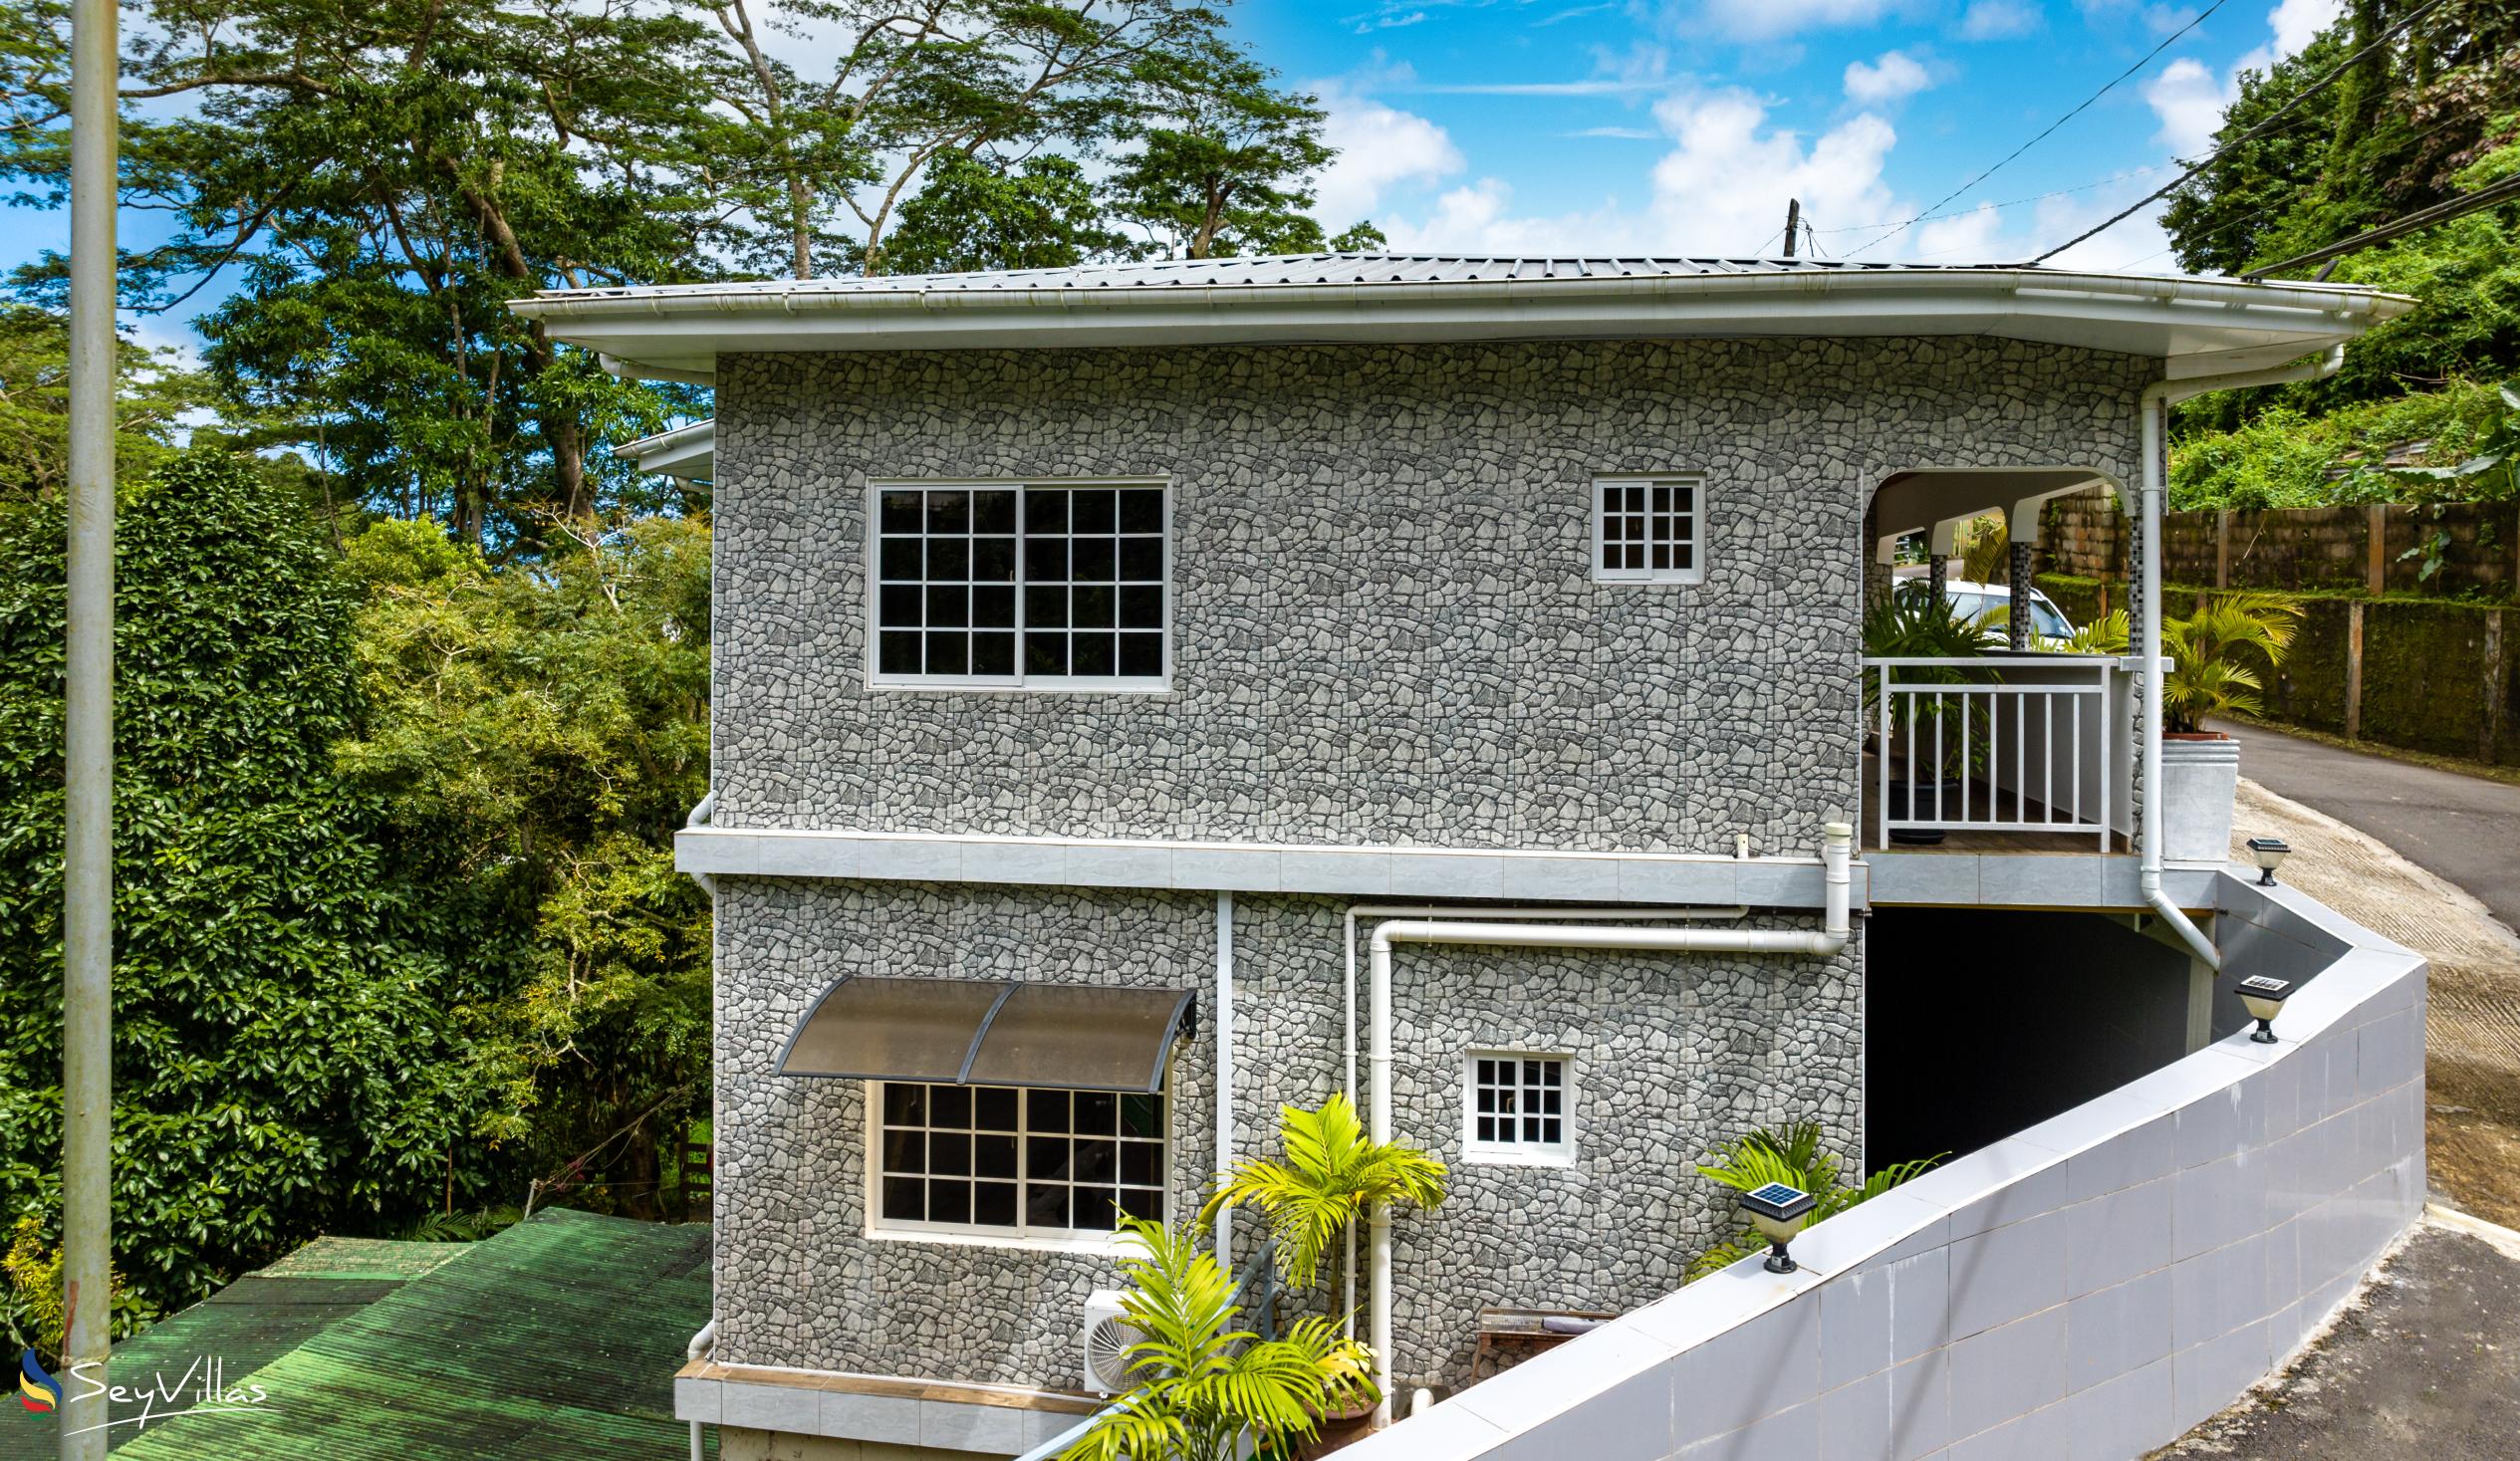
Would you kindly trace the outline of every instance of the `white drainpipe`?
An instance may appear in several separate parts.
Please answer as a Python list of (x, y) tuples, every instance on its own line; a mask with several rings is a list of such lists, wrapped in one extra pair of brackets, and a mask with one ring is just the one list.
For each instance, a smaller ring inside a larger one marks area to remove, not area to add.
[(2142, 733), (2141, 889), (2146, 902), (2208, 966), (2219, 970), (2222, 961), (2215, 946), (2162, 889), (2162, 844), (2161, 749), (2164, 724), (2160, 580), (2165, 489), (2166, 411), (2172, 402), (2209, 391), (2325, 378), (2342, 366), (2344, 346), (2331, 346), (2318, 360), (2266, 370), (2158, 381), (2142, 392), (2141, 484), (2140, 505), (2142, 547), (2139, 572), (2142, 642), (2138, 650), (2144, 719)]
[[(712, 785), (687, 816), (685, 829), (696, 829), (708, 826), (712, 818), (716, 793)], [(715, 888), (713, 877), (709, 873), (695, 871), (687, 874), (714, 902)]]
[[(1344, 1055), (1344, 1092), (1357, 1103), (1359, 1074), (1357, 925), (1360, 918), (1454, 918), (1458, 919), (1652, 922), (1683, 920), (1739, 919), (1748, 913), (1748, 906), (1611, 907), (1506, 906), (1470, 904), (1353, 904), (1346, 910), (1342, 953), (1345, 961), (1343, 1037)], [(1352, 1227), (1345, 1238), (1343, 1291), (1353, 1299), (1357, 1292), (1357, 1242)], [(1345, 1330), (1354, 1336), (1354, 1311), (1345, 1317)]]
[[(1215, 919), (1216, 948), (1214, 1029), (1215, 1061), (1215, 1172), (1221, 1185), (1232, 1170), (1234, 1143), (1233, 1099), (1235, 1080), (1234, 1021), (1234, 895), (1227, 890), (1216, 894)], [(1230, 1240), (1231, 1220), (1230, 1207), (1220, 1206), (1215, 1218), (1214, 1247), (1216, 1261), (1229, 1275), (1233, 1272)]]
[[(1826, 957), (1842, 952), (1851, 941), (1852, 825), (1832, 822), (1824, 827), (1826, 897), (1824, 927), (1818, 932), (1635, 925), (1579, 925), (1443, 919), (1398, 920), (1380, 925), (1371, 938), (1369, 967), (1371, 1098), (1368, 1135), (1377, 1143), (1392, 1140), (1392, 947), (1399, 942), (1498, 946), (1735, 953), (1769, 953)], [(1371, 1215), (1370, 1335), (1381, 1398), (1374, 1423), (1389, 1423), (1393, 1311), (1389, 1216), (1386, 1208), (1377, 1207)]]
[[(712, 1351), (714, 1343), (715, 1320), (711, 1320), (692, 1336), (686, 1346), (686, 1358), (692, 1360), (700, 1359)], [(704, 1438), (703, 1433), (703, 1422), (695, 1419), (689, 1423), (690, 1461), (703, 1461)]]

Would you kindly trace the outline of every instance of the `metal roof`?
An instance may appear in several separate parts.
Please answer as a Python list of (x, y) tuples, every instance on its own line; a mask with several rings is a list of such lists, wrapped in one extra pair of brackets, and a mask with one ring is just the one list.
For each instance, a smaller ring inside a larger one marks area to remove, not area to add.
[(2172, 379), (2268, 367), (2337, 344), (2411, 307), (2412, 301), (2356, 286), (2080, 272), (2026, 265), (1867, 263), (1801, 258), (1327, 254), (1124, 263), (982, 273), (551, 291), (511, 304), (558, 339), (599, 352), (623, 375), (711, 382), (720, 353), (801, 352), (1750, 338), (1982, 337), (2077, 347), (2159, 360)]
[(536, 300), (668, 297), (693, 294), (776, 293), (991, 292), (1159, 287), (1186, 288), (1400, 285), (1435, 283), (1670, 278), (1788, 274), (1962, 274), (2037, 268), (2029, 265), (1904, 263), (1804, 258), (1621, 256), (1487, 256), (1452, 254), (1319, 253), (1315, 254), (1081, 264), (1067, 267), (981, 272), (549, 291), (538, 294)]

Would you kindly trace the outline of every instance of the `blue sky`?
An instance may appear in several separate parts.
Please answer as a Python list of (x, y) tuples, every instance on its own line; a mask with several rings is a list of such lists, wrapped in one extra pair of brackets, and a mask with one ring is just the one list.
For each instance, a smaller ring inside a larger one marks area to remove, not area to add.
[[(2167, 181), (2169, 158), (2200, 151), (2239, 71), (2297, 50), (2338, 14), (2340, 0), (2230, 0), (2074, 122), (1927, 220), (1890, 232), (2091, 95), (2215, 1), (2112, 0), (1244, 0), (1231, 11), (1235, 31), (1265, 60), (1325, 102), (1340, 157), (1320, 181), (1320, 213), (1331, 230), (1370, 216), (1399, 249), (1483, 253), (1747, 254), (1774, 250), (1788, 197), (1800, 197), (1826, 255), (1950, 262), (2027, 259)], [(2155, 272), (2175, 267), (2148, 212), (2064, 255), (2060, 264)], [(0, 208), (0, 267), (67, 245), (67, 218), (59, 213)], [(145, 344), (191, 345), (186, 320), (224, 292), (214, 284), (176, 314), (126, 322)], [(126, 213), (126, 247), (154, 241), (162, 223)]]
[[(2176, 6), (2140, 0), (1245, 0), (1234, 22), (1256, 51), (1327, 102), (1342, 157), (1322, 181), (1320, 210), (1332, 228), (1371, 215), (1399, 247), (1503, 253), (1571, 252), (1755, 253), (1775, 248), (1789, 196), (1799, 196), (1828, 254), (1951, 261), (2026, 258), (2067, 239), (2170, 179), (2169, 158), (2200, 152), (2239, 70), (2296, 51), (2338, 14), (2337, 0), (2229, 0), (2088, 112), (1928, 220), (1894, 235), (1877, 226), (1914, 216), (2128, 69), (2213, 1)], [(2147, 212), (2058, 260), (2099, 268), (2172, 269), (2165, 241)]]

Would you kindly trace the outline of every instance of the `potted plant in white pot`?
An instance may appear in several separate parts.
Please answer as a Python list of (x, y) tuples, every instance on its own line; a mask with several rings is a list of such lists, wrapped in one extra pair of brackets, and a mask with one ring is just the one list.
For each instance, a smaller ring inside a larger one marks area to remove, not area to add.
[(2171, 663), (2163, 678), (2162, 854), (2165, 860), (2220, 862), (2228, 857), (2239, 765), (2239, 742), (2205, 724), (2209, 718), (2263, 715), (2263, 685), (2254, 661), (2271, 672), (2280, 666), (2291, 645), (2303, 610), (2294, 604), (2265, 595), (2237, 594), (2208, 600), (2192, 615), (2162, 621), (2163, 651)]

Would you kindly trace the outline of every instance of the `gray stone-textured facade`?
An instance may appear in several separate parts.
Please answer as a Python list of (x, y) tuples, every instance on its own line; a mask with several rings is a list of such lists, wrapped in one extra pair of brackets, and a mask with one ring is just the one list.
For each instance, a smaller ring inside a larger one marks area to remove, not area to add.
[[(1762, 852), (1809, 851), (1821, 820), (1857, 810), (1860, 521), (1870, 489), (1900, 467), (2080, 464), (2132, 476), (2137, 395), (2153, 364), (2082, 351), (1976, 340), (1850, 340), (739, 356), (721, 362), (716, 494), (718, 545), (714, 773), (721, 827), (1729, 852), (1740, 832)], [(1163, 695), (871, 691), (866, 686), (866, 487), (871, 480), (1165, 476), (1173, 488), (1174, 690)], [(1590, 486), (1597, 473), (1705, 471), (1706, 579), (1700, 586), (1596, 585), (1589, 580)]]
[[(1860, 1150), (1861, 945), (1830, 961), (1406, 946), (1394, 966), (1397, 1132), (1452, 1164), (1452, 1197), (1440, 1211), (1396, 1220), (1396, 1373), (1409, 1383), (1456, 1383), (1468, 1365), (1472, 1321), (1482, 1305), (1628, 1310), (1675, 1289), (1691, 1255), (1732, 1226), (1731, 1204), (1690, 1169), (1711, 1142), (1756, 1124), (1819, 1118), (1840, 1151)], [(839, 975), (917, 973), (1199, 988), (1202, 1030), (1179, 1049), (1170, 1084), (1174, 1211), (1192, 1214), (1214, 1164), (1214, 900), (1198, 894), (729, 878), (720, 881), (717, 1263), (718, 1358), (732, 1361), (1074, 1389), (1080, 1302), (1118, 1277), (1108, 1257), (867, 1236), (863, 1085), (775, 1075), (788, 1031)], [(1273, 1149), (1280, 1103), (1317, 1104), (1341, 1079), (1341, 903), (1325, 898), (1253, 897), (1236, 900), (1238, 1130), (1242, 1155)], [(1577, 1157), (1568, 1168), (1462, 1162), (1463, 1058), (1483, 1048), (1572, 1056)], [(1810, 919), (1753, 918), (1755, 926), (1810, 926)]]
[[(718, 377), (715, 781), (719, 827), (1689, 852), (1810, 853), (1821, 823), (1858, 809), (1861, 526), (1870, 489), (1899, 468), (2076, 464), (2133, 477), (2137, 394), (2156, 364), (2081, 351), (1979, 340), (1847, 340), (724, 357)], [(845, 972), (1195, 986), (1209, 1015), (1215, 906), (1201, 893), (722, 877), (718, 878), (718, 1355), (726, 1361), (1073, 1387), (1078, 1302), (1117, 1273), (1096, 1256), (867, 1236), (863, 1087), (771, 1074), (794, 1021)], [(1577, 1059), (1579, 1158), (1566, 1169), (1457, 1164), (1446, 1209), (1398, 1222), (1396, 1370), (1405, 1384), (1458, 1380), (1481, 1305), (1627, 1309), (1668, 1292), (1729, 1210), (1689, 1168), (1711, 1142), (1758, 1123), (1820, 1118), (1841, 1151), (1861, 1150), (1862, 934), (1835, 960), (1407, 947), (1397, 962), (1399, 1133), (1457, 1160), (1463, 1054), (1478, 1047), (1563, 1052)], [(873, 480), (1164, 477), (1172, 490), (1173, 680), (1164, 694), (869, 690), (865, 489)], [(1279, 1101), (1318, 1102), (1341, 1068), (1340, 901), (1256, 894), (1238, 900), (1242, 1152), (1267, 1149)], [(1706, 581), (1695, 586), (1596, 585), (1589, 577), (1591, 481), (1607, 472), (1703, 471)], [(1172, 1070), (1173, 1207), (1187, 1216), (1213, 1165), (1213, 1023), (1205, 1020)], [(1754, 926), (1813, 927), (1811, 915), (1752, 914)]]

